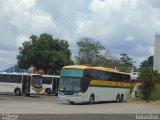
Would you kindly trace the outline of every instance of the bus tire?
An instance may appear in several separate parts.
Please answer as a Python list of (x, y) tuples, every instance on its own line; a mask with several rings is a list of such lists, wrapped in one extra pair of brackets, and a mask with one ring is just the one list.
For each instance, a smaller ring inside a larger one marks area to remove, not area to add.
[(49, 89), (46, 89), (47, 96), (48, 95), (52, 94), (51, 93), (51, 89), (47, 88)]
[(89, 100), (89, 104), (93, 104), (95, 100), (94, 94), (91, 94)]
[(123, 102), (124, 100), (124, 95), (122, 94), (121, 93), (120, 102)]
[(69, 101), (69, 104), (74, 105), (72, 104), (76, 104), (72, 101)]
[(20, 96), (21, 96), (21, 90), (18, 88), (17, 87), (14, 91), (15, 95)]
[(24, 95), (26, 95), (28, 97), (31, 95), (29, 93)]
[(116, 98), (116, 102), (120, 102), (121, 100), (119, 93)]

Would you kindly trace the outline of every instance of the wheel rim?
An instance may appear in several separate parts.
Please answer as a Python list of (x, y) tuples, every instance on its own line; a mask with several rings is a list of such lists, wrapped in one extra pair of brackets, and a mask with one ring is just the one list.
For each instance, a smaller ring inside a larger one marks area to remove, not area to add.
[(116, 102), (120, 102), (120, 96), (118, 94), (116, 101)]
[(121, 98), (121, 102), (125, 101), (122, 99), (124, 99), (122, 94)]
[(19, 95), (20, 94), (20, 90), (16, 90), (16, 95)]
[(92, 104), (93, 104), (94, 100), (94, 97), (92, 96), (90, 96), (89, 103)]
[(47, 93), (49, 96), (51, 92), (48, 88)]

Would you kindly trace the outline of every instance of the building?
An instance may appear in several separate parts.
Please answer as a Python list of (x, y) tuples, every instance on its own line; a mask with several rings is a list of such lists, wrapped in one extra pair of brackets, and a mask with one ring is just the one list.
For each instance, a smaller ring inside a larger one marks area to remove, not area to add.
[(154, 70), (158, 70), (160, 73), (160, 34), (158, 35), (159, 34), (155, 35), (155, 43), (154, 56), (153, 68)]
[(9, 66), (11, 67), (7, 68), (6, 69), (1, 71), (1, 72), (5, 72), (10, 73), (17, 72), (28, 73), (28, 69), (24, 69), (18, 68), (20, 67), (16, 64), (17, 65)]
[(132, 83), (137, 83), (138, 78), (139, 76), (139, 72), (134, 72), (130, 73), (130, 79)]

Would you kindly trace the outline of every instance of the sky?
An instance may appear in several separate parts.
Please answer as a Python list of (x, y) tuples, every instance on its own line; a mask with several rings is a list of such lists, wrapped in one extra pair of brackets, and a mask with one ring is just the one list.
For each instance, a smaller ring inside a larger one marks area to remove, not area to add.
[(144, 60), (148, 57), (154, 54), (154, 38), (155, 34), (160, 33), (160, 0), (0, 0), (0, 70), (4, 69), (17, 63), (17, 59), (16, 58), (19, 52), (18, 48), (22, 45), (23, 42), (29, 40), (30, 35), (39, 35), (42, 33), (49, 33), (55, 38), (63, 39), (68, 41), (73, 57), (78, 51), (76, 43), (80, 38), (86, 37), (90, 37), (101, 42), (110, 52), (112, 56), (117, 56), (122, 53), (125, 53), (136, 61), (135, 65), (139, 66), (138, 65)]

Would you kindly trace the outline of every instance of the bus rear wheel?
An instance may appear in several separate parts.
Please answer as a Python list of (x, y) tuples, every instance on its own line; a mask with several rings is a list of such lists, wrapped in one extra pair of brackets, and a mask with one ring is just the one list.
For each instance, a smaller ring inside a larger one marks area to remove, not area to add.
[(18, 88), (17, 87), (14, 91), (15, 95), (20, 96), (21, 94), (21, 90)]
[(116, 98), (116, 102), (120, 102), (121, 100), (119, 93)]
[(29, 95), (31, 94), (26, 94), (27, 97), (31, 96)]
[(92, 94), (89, 99), (89, 104), (93, 104), (95, 99), (93, 94)]
[(76, 104), (74, 102), (70, 101), (69, 102), (71, 105)]
[(49, 89), (46, 90), (47, 95), (50, 95), (51, 94), (51, 90)]
[(121, 95), (120, 102), (123, 102), (124, 101), (124, 97), (122, 93)]

